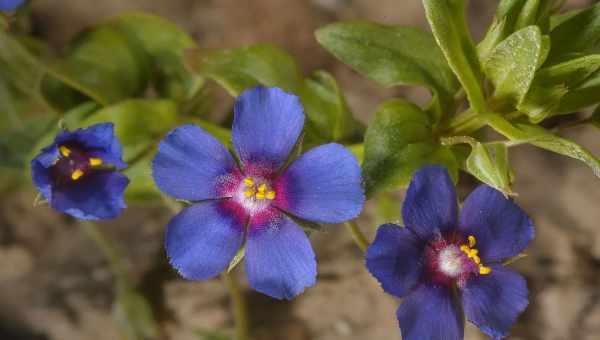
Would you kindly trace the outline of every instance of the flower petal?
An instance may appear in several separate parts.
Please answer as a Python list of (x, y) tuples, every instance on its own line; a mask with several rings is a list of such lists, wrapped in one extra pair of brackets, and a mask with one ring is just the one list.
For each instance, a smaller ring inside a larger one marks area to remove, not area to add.
[(169, 222), (166, 232), (165, 244), (166, 250), (170, 263), (184, 278), (192, 280), (203, 280), (211, 278), (225, 270), (240, 248), (243, 242), (243, 226), (237, 218), (224, 209), (221, 202), (214, 201), (196, 204), (184, 209)]
[(13, 11), (19, 7), (24, 1), (25, 0), (0, 0), (0, 11)]
[(276, 185), (278, 195), (275, 204), (282, 209), (307, 220), (323, 223), (340, 223), (355, 218), (362, 210), (365, 198), (361, 182), (361, 174), (360, 167), (354, 156), (344, 147), (338, 144), (327, 144), (315, 148), (307, 152), (294, 162), (279, 179)]
[(453, 296), (449, 287), (434, 285), (423, 284), (404, 299), (397, 312), (397, 317), (399, 321), (403, 340), (463, 340), (464, 330), (464, 321), (461, 308)]
[(424, 243), (416, 237), (414, 233), (407, 229), (393, 224), (386, 224), (379, 227), (374, 241), (369, 247), (366, 254), (366, 266), (371, 273), (380, 283), (383, 289), (390, 294), (400, 297), (407, 295), (417, 284), (421, 276), (423, 268), (423, 251)]
[(114, 123), (99, 123), (85, 128), (81, 128), (74, 131), (64, 131), (57, 135), (55, 142), (58, 146), (66, 143), (73, 142), (81, 146), (83, 150), (91, 156), (101, 158), (107, 164), (112, 164), (119, 170), (127, 167), (127, 164), (122, 161), (122, 146), (114, 134)]
[(459, 227), (463, 235), (473, 235), (476, 239), (476, 247), (479, 251), (480, 258), (485, 262), (497, 262), (519, 254), (534, 237), (533, 223), (523, 210), (510, 199), (505, 198), (502, 193), (486, 185), (481, 185), (468, 196), (464, 203), (460, 217)]
[(271, 167), (277, 168), (283, 165), (301, 133), (304, 123), (304, 114), (302, 105), (298, 97), (285, 92), (278, 88), (268, 88), (259, 86), (245, 91), (236, 99), (234, 110), (235, 114), (232, 130), (232, 138), (234, 147), (242, 163), (262, 163)]
[(457, 200), (455, 188), (445, 167), (439, 166), (425, 166), (416, 172), (408, 189), (402, 209), (402, 214), (405, 225), (423, 239), (427, 240), (437, 233), (449, 231), (455, 228), (457, 221)]
[(199, 127), (190, 124), (181, 126), (172, 131), (160, 142), (157, 153), (152, 164), (154, 179), (160, 190), (175, 198), (193, 201), (221, 198), (221, 194), (218, 189), (220, 182), (225, 180), (227, 175), (235, 169), (236, 165), (230, 153), (221, 143), (208, 133)]
[(31, 167), (32, 181), (43, 196), (49, 201), (52, 199), (52, 172), (51, 168), (59, 157), (59, 150), (56, 144), (52, 144), (44, 149), (31, 161)]
[(130, 180), (124, 175), (118, 172), (101, 170), (89, 174), (76, 181), (66, 183), (53, 187), (49, 202), (54, 209), (73, 216), (80, 219), (88, 220), (109, 219), (117, 217), (126, 206), (122, 195)]
[(495, 339), (500, 339), (507, 336), (511, 327), (514, 323), (519, 315), (524, 311), (528, 304), (528, 291), (525, 279), (520, 275), (503, 266), (492, 266), (491, 274), (472, 277), (466, 284), (462, 291), (463, 297), (463, 306), (467, 319), (473, 323), (485, 333)]
[(303, 292), (305, 288), (314, 285), (316, 278), (316, 263), (315, 256), (310, 243), (303, 229), (286, 216), (274, 209), (253, 217), (249, 227), (249, 232), (246, 244), (245, 255), (245, 266), (250, 286), (256, 290), (277, 299), (291, 299)]

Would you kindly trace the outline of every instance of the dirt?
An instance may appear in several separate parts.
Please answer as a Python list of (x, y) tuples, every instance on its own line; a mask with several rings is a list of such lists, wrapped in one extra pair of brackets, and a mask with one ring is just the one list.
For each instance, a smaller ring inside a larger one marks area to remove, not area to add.
[[(38, 35), (60, 49), (78, 32), (101, 18), (131, 9), (148, 11), (173, 20), (193, 35), (201, 47), (214, 48), (233, 47), (259, 42), (269, 42), (282, 46), (295, 56), (306, 74), (323, 67), (337, 76), (357, 118), (367, 123), (379, 103), (386, 98), (401, 95), (421, 103), (428, 99), (424, 90), (403, 88), (384, 89), (361, 77), (326, 53), (313, 39), (313, 30), (329, 22), (358, 18), (392, 24), (427, 27), (420, 0), (324, 0), (302, 1), (263, 0), (244, 1), (236, 0), (121, 1), (39, 0), (33, 3), (33, 24)], [(511, 149), (511, 160), (517, 175), (514, 188), (519, 194), (516, 200), (535, 219), (536, 239), (527, 250), (527, 256), (512, 266), (527, 277), (530, 290), (530, 306), (517, 323), (509, 339), (546, 340), (598, 340), (600, 336), (600, 211), (600, 182), (584, 164), (524, 145)], [(30, 187), (1, 200), (0, 208), (0, 339), (95, 340), (119, 339), (119, 331), (111, 315), (111, 305), (114, 295), (113, 278), (105, 260), (74, 220), (57, 214), (46, 207), (32, 207), (35, 194)], [(395, 314), (399, 301), (385, 294), (364, 267), (362, 255), (343, 226), (332, 225), (312, 237), (319, 264), (319, 282), (292, 302), (279, 302), (244, 288), (244, 294), (248, 301), (252, 333), (256, 340), (288, 339), (293, 340), (368, 340), (401, 339)], [(199, 339), (198, 332), (204, 330), (232, 330), (233, 322), (228, 295), (221, 281), (191, 282), (180, 279), (166, 263), (162, 245), (164, 228), (172, 213), (165, 209), (130, 207), (118, 220), (101, 224), (102, 231), (113, 240), (125, 260), (133, 281), (152, 304), (159, 323), (161, 339), (184, 340)], [(474, 36), (480, 37), (492, 17), (495, 0), (470, 1), (469, 14)], [(572, 129), (568, 135), (598, 154), (597, 132), (591, 128)], [(359, 223), (370, 237), (375, 233), (373, 206), (370, 202)], [(466, 340), (485, 339), (477, 329), (467, 326)], [(580, 7), (595, 1), (572, 0), (567, 2), (570, 8)], [(238, 269), (235, 273), (246, 287), (244, 272)], [(460, 192), (468, 192), (473, 185), (466, 185)]]

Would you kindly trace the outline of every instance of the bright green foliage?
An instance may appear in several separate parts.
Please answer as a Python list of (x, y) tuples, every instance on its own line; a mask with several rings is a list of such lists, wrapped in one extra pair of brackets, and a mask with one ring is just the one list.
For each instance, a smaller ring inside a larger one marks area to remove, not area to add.
[(464, 89), (475, 112), (481, 112), (485, 111), (485, 101), (481, 84), (483, 78), (477, 52), (467, 27), (465, 16), (465, 5), (464, 0), (423, 0), (424, 8), (435, 38), (446, 58), (449, 65), (458, 78)]
[(497, 143), (475, 143), (472, 147), (472, 151), (466, 161), (466, 169), (474, 176), (481, 181), (493, 187), (507, 195), (512, 194), (510, 186), (512, 174), (509, 164), (507, 146), (503, 143), (495, 142)]
[(393, 27), (364, 22), (341, 22), (329, 25), (317, 30), (316, 37), (320, 44), (333, 54), (362, 74), (383, 86), (416, 85), (427, 87), (435, 97), (432, 106), (440, 116), (443, 107), (450, 111), (454, 105), (453, 95), (458, 91), (458, 83), (444, 59), (443, 55), (431, 35), (416, 29), (407, 27)]
[(553, 63), (570, 59), (587, 54), (596, 53), (600, 51), (600, 3), (599, 3), (568, 18), (555, 27), (550, 34), (553, 43), (553, 47), (550, 54), (548, 62)]
[(407, 186), (414, 171), (426, 164), (443, 164), (447, 166), (454, 178), (456, 178), (458, 165), (449, 147), (440, 145), (433, 136), (432, 121), (428, 114), (417, 106), (401, 99), (395, 99), (383, 103), (376, 113), (375, 118), (365, 134), (365, 143), (363, 173), (367, 194), (369, 196), (378, 191), (392, 190), (402, 186)]
[(537, 26), (529, 26), (514, 33), (495, 47), (490, 53), (488, 58), (484, 63), (484, 69), (487, 76), (494, 87), (493, 102), (493, 107), (501, 110), (505, 107), (510, 106), (514, 106), (520, 104), (528, 91), (531, 84), (535, 76), (537, 65), (541, 55), (542, 45), (542, 39), (540, 31)]

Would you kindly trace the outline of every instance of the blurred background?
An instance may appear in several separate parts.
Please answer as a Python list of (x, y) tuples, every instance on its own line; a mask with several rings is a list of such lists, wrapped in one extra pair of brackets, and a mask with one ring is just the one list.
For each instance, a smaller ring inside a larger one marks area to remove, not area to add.
[[(362, 19), (388, 24), (414, 26), (428, 29), (420, 0), (102, 0), (37, 0), (32, 3), (31, 27), (34, 34), (60, 51), (79, 32), (103, 18), (129, 10), (139, 10), (162, 16), (173, 21), (192, 36), (202, 48), (231, 48), (259, 42), (272, 43), (284, 48), (294, 56), (306, 74), (320, 68), (332, 72), (338, 80), (357, 119), (367, 124), (380, 101), (395, 96), (404, 96), (419, 103), (427, 102), (426, 91), (413, 88), (382, 89), (336, 60), (317, 44), (312, 32), (322, 25), (339, 20)], [(515, 199), (535, 220), (537, 235), (527, 255), (512, 266), (527, 277), (530, 290), (530, 306), (520, 318), (509, 339), (546, 340), (599, 340), (600, 334), (600, 180), (582, 163), (527, 146), (511, 149), (511, 159), (516, 175), (514, 190), (520, 195)], [(111, 272), (103, 256), (72, 219), (54, 212), (46, 206), (32, 207), (36, 194), (31, 185), (0, 199), (0, 340), (99, 340), (120, 339), (120, 333), (111, 311), (115, 292)], [(245, 277), (241, 266), (235, 272), (242, 282), (248, 304), (251, 330), (254, 339), (379, 340), (400, 338), (395, 312), (399, 301), (385, 294), (364, 267), (362, 255), (343, 226), (332, 225), (312, 237), (319, 265), (318, 283), (292, 302), (276, 301), (246, 288)], [(180, 279), (167, 263), (162, 246), (164, 228), (172, 213), (164, 208), (147, 208), (131, 205), (118, 220), (101, 224), (102, 231), (115, 242), (117, 250), (123, 255), (134, 284), (151, 305), (159, 328), (158, 339), (185, 340), (218, 339), (215, 334), (232, 332), (233, 322), (227, 290), (219, 279), (202, 282), (190, 282)], [(473, 36), (479, 41), (492, 19), (496, 0), (474, 0), (469, 2), (469, 18)], [(566, 134), (599, 155), (598, 131), (590, 126), (571, 130)], [(363, 230), (371, 237), (380, 221), (371, 202), (359, 221)], [(231, 110), (231, 98), (214, 84), (218, 99), (212, 114), (218, 120)], [(568, 9), (587, 6), (598, 1), (589, 0), (567, 0)], [(476, 184), (471, 178), (464, 178), (460, 191), (463, 198)], [(485, 339), (477, 329), (467, 326), (466, 340)]]

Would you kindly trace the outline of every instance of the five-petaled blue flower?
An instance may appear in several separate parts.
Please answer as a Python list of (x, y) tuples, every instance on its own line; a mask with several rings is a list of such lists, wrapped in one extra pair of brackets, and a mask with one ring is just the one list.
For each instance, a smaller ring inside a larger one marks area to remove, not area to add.
[(245, 266), (250, 286), (258, 291), (278, 299), (291, 299), (313, 284), (316, 278), (316, 265), (315, 256), (305, 232), (290, 216), (321, 223), (339, 223), (356, 217), (362, 210), (364, 199), (359, 166), (354, 156), (342, 146), (337, 144), (322, 145), (305, 153), (285, 168), (286, 162), (303, 129), (304, 115), (300, 99), (277, 88), (256, 87), (242, 93), (235, 101), (232, 141), (240, 166), (224, 146), (204, 130), (193, 125), (184, 125), (170, 132), (159, 145), (157, 154), (153, 162), (153, 176), (159, 188), (171, 197), (196, 202), (171, 219), (166, 232), (166, 251), (171, 263), (185, 279), (202, 280), (216, 276), (225, 269), (241, 247), (245, 244)]
[(116, 217), (126, 206), (123, 197), (123, 193), (129, 182), (128, 178), (119, 172), (127, 166), (122, 159), (122, 147), (115, 135), (112, 123), (104, 123), (73, 131), (62, 131), (55, 138), (54, 143), (45, 148), (31, 161), (32, 180), (40, 192), (54, 209), (80, 219), (89, 220), (108, 219)]
[(25, 0), (0, 0), (0, 11), (13, 11), (19, 7), (24, 1)]
[(403, 340), (463, 340), (465, 317), (493, 339), (500, 339), (506, 336), (518, 316), (528, 305), (528, 292), (525, 279), (502, 265), (503, 261), (520, 253), (534, 236), (532, 221), (527, 216), (517, 205), (489, 186), (482, 185), (469, 195), (465, 202), (459, 217), (455, 189), (444, 167), (429, 166), (423, 168), (416, 173), (410, 186), (402, 210), (405, 228), (392, 224), (383, 225), (378, 229), (375, 241), (368, 249), (366, 262), (369, 270), (378, 280), (386, 292), (404, 299), (397, 312)]

